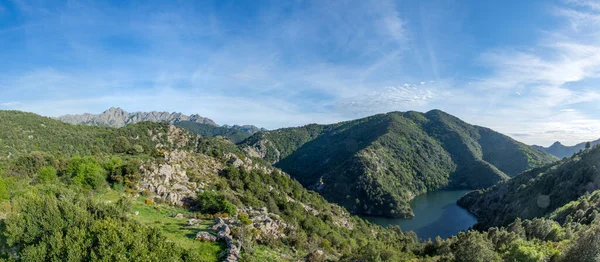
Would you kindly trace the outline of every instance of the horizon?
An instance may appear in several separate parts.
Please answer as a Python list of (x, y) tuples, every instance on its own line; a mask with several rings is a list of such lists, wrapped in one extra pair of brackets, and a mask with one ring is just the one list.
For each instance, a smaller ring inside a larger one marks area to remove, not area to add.
[(438, 108), (471, 124), (487, 127), (527, 144), (548, 146), (558, 141), (567, 146), (600, 138), (600, 91), (594, 86), (600, 84), (600, 39), (595, 35), (600, 27), (600, 3), (585, 0), (539, 1), (465, 2), (328, 1), (300, 1), (283, 3), (276, 1), (179, 3), (175, 5), (170, 2), (129, 2), (53, 1), (42, 3), (10, 1), (0, 3), (0, 59), (7, 62), (0, 64), (0, 110), (19, 110), (54, 117), (69, 114), (100, 113), (114, 105), (130, 112), (168, 111), (195, 114), (209, 118), (221, 125), (253, 125), (270, 129), (305, 125), (311, 123), (327, 124), (395, 111), (427, 111)]
[[(207, 118), (214, 121), (218, 126), (253, 126), (259, 128), (263, 128), (265, 127), (255, 125), (250, 123), (246, 123), (222, 124), (209, 117), (204, 116), (200, 114), (194, 113), (186, 113), (179, 111), (159, 111), (155, 110), (149, 111), (130, 111), (123, 108), (119, 106), (111, 106), (111, 107), (100, 112), (95, 113), (91, 112), (78, 113), (74, 114), (68, 114), (55, 117), (47, 116), (40, 114), (39, 115), (52, 118), (57, 118), (65, 116), (82, 115), (86, 114), (99, 115), (109, 110), (114, 109), (120, 109), (129, 114), (134, 113), (144, 113), (157, 112), (161, 113), (164, 112), (174, 114), (180, 113), (188, 116), (193, 115), (197, 115), (201, 117)], [(592, 142), (599, 139), (584, 141), (573, 144), (566, 144), (560, 141), (555, 141), (552, 143), (547, 145), (535, 144), (526, 144), (532, 146), (542, 146), (547, 148), (557, 143), (558, 143), (564, 146), (574, 146), (579, 144), (588, 142)], [(340, 122), (323, 123), (319, 123), (313, 122), (311, 123), (307, 123), (294, 126), (285, 126), (273, 129), (267, 129), (267, 131), (272, 131), (280, 129), (289, 128), (301, 127), (313, 124), (325, 125), (338, 123)], [(412, 110), (406, 111), (392, 111), (380, 113), (377, 114), (386, 114), (396, 112), (403, 113), (407, 112), (412, 111), (425, 114), (430, 111), (439, 110), (434, 108), (430, 110), (421, 112)], [(517, 139), (512, 138), (519, 142), (526, 143)], [(349, 120), (343, 120), (346, 121), (351, 121), (357, 119), (351, 119)], [(36, 113), (34, 112), (28, 112), (31, 113)], [(443, 110), (440, 111), (444, 112)]]

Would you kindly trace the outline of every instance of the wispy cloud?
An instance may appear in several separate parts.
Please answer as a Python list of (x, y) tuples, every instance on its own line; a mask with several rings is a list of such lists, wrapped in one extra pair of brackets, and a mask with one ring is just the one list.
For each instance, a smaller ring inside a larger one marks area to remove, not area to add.
[[(596, 120), (598, 116), (589, 114), (588, 106), (600, 102), (600, 93), (586, 81), (600, 77), (600, 40), (596, 33), (600, 26), (596, 21), (600, 14), (597, 3), (588, 1), (567, 1), (566, 5), (552, 8), (555, 14), (561, 16), (564, 25), (553, 31), (546, 31), (543, 38), (538, 40), (537, 45), (523, 48), (511, 47), (496, 48), (482, 54), (479, 60), (482, 65), (491, 69), (491, 74), (474, 82), (475, 91), (484, 95), (479, 98), (478, 114), (471, 117), (483, 119), (482, 123), (507, 133), (520, 134), (519, 138), (527, 137), (526, 142), (548, 144), (556, 140), (572, 143), (600, 138), (600, 121)], [(583, 11), (578, 7), (587, 7)], [(584, 110), (575, 110), (580, 107)]]
[(364, 116), (372, 114), (393, 111), (416, 110), (423, 109), (423, 106), (427, 106), (442, 99), (449, 99), (452, 95), (450, 92), (431, 83), (428, 85), (423, 81), (416, 84), (412, 84), (406, 83), (400, 86), (391, 86), (342, 99), (336, 105), (339, 112), (347, 115), (358, 116)]
[[(479, 12), (466, 4), (446, 5), (440, 3), (381, 1), (268, 1), (223, 4), (219, 1), (186, 2), (174, 5), (169, 2), (149, 2), (132, 7), (116, 2), (83, 1), (34, 2), (20, 1), (9, 2), (4, 12), (18, 12), (19, 18), (0, 27), (1, 43), (0, 61), (12, 61), (0, 64), (0, 106), (55, 116), (68, 113), (99, 112), (110, 106), (120, 106), (130, 111), (161, 110), (201, 114), (223, 124), (253, 124), (271, 128), (300, 125), (313, 122), (326, 123), (395, 110), (416, 110), (443, 109), (473, 123), (491, 127), (505, 133), (516, 134), (525, 142), (546, 144), (553, 140), (562, 139), (573, 142), (598, 136), (593, 105), (600, 102), (598, 87), (600, 71), (600, 9), (594, 1), (570, 0), (545, 10), (533, 10), (538, 15), (551, 15), (556, 19), (551, 27), (539, 31), (541, 37), (523, 45), (498, 43), (481, 45), (471, 39), (486, 39), (494, 28), (479, 28), (480, 32), (470, 32), (480, 24), (466, 19)], [(568, 135), (548, 131), (565, 129)]]
[(0, 103), (0, 107), (2, 107), (9, 108), (9, 109), (19, 105), (22, 103), (18, 102), (10, 101), (12, 102), (6, 102)]

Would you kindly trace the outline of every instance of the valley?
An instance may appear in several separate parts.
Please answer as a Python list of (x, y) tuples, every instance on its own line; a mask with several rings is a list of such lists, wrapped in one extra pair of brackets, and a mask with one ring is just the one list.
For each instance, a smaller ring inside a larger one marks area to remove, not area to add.
[(395, 112), (329, 125), (312, 125), (268, 131), (262, 130), (241, 139), (203, 127), (201, 123), (174, 125), (167, 120), (126, 124), (119, 128), (93, 125), (72, 125), (55, 119), (18, 111), (0, 111), (0, 229), (0, 258), (16, 261), (42, 261), (70, 257), (77, 260), (153, 261), (414, 261), (586, 261), (579, 250), (587, 247), (583, 240), (595, 237), (599, 201), (596, 169), (599, 146), (560, 160), (486, 128), (470, 125), (437, 109), (426, 113)]
[(397, 219), (381, 217), (361, 217), (366, 220), (385, 227), (391, 225), (395, 225), (399, 226), (405, 231), (414, 231), (421, 240), (435, 239), (438, 236), (445, 238), (457, 235), (461, 231), (466, 231), (476, 223), (477, 219), (465, 209), (455, 203), (471, 190), (439, 190), (419, 195), (410, 201), (410, 205), (414, 212), (414, 217), (410, 219)]

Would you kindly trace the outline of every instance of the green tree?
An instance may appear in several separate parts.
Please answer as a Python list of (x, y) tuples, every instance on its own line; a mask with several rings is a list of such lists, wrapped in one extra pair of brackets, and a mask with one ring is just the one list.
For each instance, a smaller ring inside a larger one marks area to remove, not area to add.
[(123, 136), (119, 136), (116, 141), (113, 147), (114, 152), (117, 153), (125, 153), (131, 148), (129, 140), (125, 137)]
[(2, 169), (1, 171), (0, 169), (0, 200), (5, 200), (9, 198), (8, 183), (8, 179), (4, 178)]
[(70, 160), (68, 166), (67, 164), (66, 172), (69, 177), (71, 177), (71, 182), (78, 185), (82, 186), (86, 188), (95, 189), (99, 188), (106, 180), (107, 176), (107, 172), (103, 169), (96, 159), (89, 157), (82, 158), (80, 157), (75, 157)]
[(40, 169), (38, 173), (38, 182), (41, 183), (49, 183), (55, 181), (57, 178), (57, 171), (54, 167), (50, 166), (45, 166)]
[(487, 239), (486, 235), (480, 233), (475, 231), (471, 231), (467, 232), (460, 232), (457, 237), (457, 241), (452, 245), (452, 249), (456, 260), (458, 261), (471, 262), (482, 262), (501, 261), (500, 257), (494, 252), (492, 243)]
[(591, 147), (591, 143), (589, 142), (588, 142), (585, 144), (585, 148), (588, 149), (592, 148)]
[(596, 262), (600, 256), (600, 226), (596, 225), (588, 230), (581, 234), (577, 240), (573, 242), (562, 258), (562, 261), (568, 262), (569, 261), (592, 262)]
[(205, 191), (205, 192), (198, 194), (197, 203), (199, 208), (201, 212), (210, 213), (224, 212), (230, 214), (236, 214), (237, 209), (235, 205), (233, 205), (230, 201), (226, 200), (224, 196), (217, 193), (209, 191)]

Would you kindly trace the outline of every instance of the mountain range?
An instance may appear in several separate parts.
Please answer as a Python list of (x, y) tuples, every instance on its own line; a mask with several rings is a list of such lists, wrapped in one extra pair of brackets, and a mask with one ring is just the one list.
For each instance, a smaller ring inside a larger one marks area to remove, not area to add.
[[(595, 261), (599, 253), (600, 174), (597, 169), (600, 158), (600, 145), (561, 160), (486, 128), (472, 125), (439, 110), (427, 112), (396, 112), (328, 125), (317, 125), (258, 132), (236, 144), (221, 135), (198, 135), (191, 131), (220, 133), (218, 126), (186, 121), (172, 124), (146, 121), (117, 128), (68, 124), (55, 119), (18, 111), (0, 111), (0, 260), (19, 261), (60, 261), (66, 258), (80, 261), (366, 261)], [(479, 218), (477, 229), (458, 233), (452, 237), (421, 242), (414, 232), (405, 232), (399, 227), (380, 227), (348, 213), (410, 217), (409, 199), (418, 194), (444, 188), (482, 188), (463, 197), (459, 202)], [(348, 210), (328, 200), (353, 208)], [(376, 210), (395, 210), (386, 213)]]
[[(573, 154), (578, 152), (581, 150), (585, 149), (587, 142), (580, 143), (573, 146), (566, 146), (561, 143), (557, 141), (549, 147), (546, 147), (534, 145), (532, 146), (537, 149), (548, 153), (558, 157), (561, 158), (572, 156)], [(590, 142), (592, 146), (599, 144), (600, 144), (600, 139), (593, 141)]]
[(57, 118), (65, 123), (96, 126), (121, 127), (131, 124), (148, 121), (151, 122), (165, 122), (171, 124), (177, 124), (183, 122), (190, 122), (215, 127), (222, 127), (222, 131), (230, 129), (238, 130), (250, 134), (266, 130), (252, 125), (235, 125), (231, 126), (227, 125), (221, 126), (217, 125), (213, 120), (201, 116), (197, 114), (187, 115), (181, 113), (173, 112), (172, 113), (155, 111), (149, 112), (138, 112), (130, 113), (118, 107), (112, 107), (100, 114), (92, 114), (88, 113), (77, 115), (65, 115)]
[[(584, 150), (561, 160), (523, 173), (504, 183), (499, 184), (488, 189), (473, 191), (459, 200), (458, 204), (466, 208), (478, 217), (478, 227), (484, 229), (496, 226), (506, 226), (517, 218), (528, 219), (545, 216), (557, 210), (569, 207), (571, 202), (583, 196), (600, 188), (600, 173), (597, 168), (600, 161), (600, 147), (596, 146), (588, 150)], [(578, 215), (581, 217), (591, 215), (586, 213)], [(579, 209), (588, 209), (583, 206)]]
[(343, 206), (355, 214), (396, 217), (413, 217), (409, 201), (419, 194), (444, 188), (476, 189), (489, 187), (512, 177), (523, 171), (555, 161), (556, 157), (540, 151), (487, 128), (470, 125), (455, 117), (439, 110), (433, 110), (427, 113), (411, 112), (395, 112), (329, 125), (311, 125), (256, 133), (241, 143), (243, 150), (251, 156), (260, 157), (274, 164), (309, 188), (318, 191), (328, 200)]

